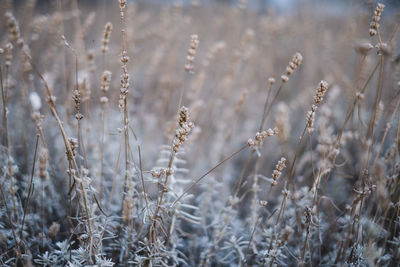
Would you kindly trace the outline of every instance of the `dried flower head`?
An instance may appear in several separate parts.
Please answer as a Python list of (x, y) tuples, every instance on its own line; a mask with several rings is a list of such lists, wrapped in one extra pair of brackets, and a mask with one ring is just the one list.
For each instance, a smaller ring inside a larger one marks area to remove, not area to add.
[(325, 94), (328, 88), (328, 83), (326, 81), (322, 80), (321, 80), (317, 88), (316, 93), (314, 97), (314, 104), (317, 105), (322, 101)]
[(281, 102), (277, 104), (276, 114), (274, 120), (279, 133), (278, 137), (281, 142), (285, 142), (289, 136), (290, 129), (289, 116), (289, 109), (287, 105), (283, 102)]
[(328, 84), (325, 80), (321, 80), (316, 90), (316, 93), (313, 99), (314, 101), (310, 111), (307, 112), (306, 119), (306, 127), (309, 133), (313, 132), (313, 126), (315, 117), (315, 113), (318, 108), (318, 106), (322, 101), (324, 96), (328, 89)]
[(272, 179), (271, 186), (275, 186), (277, 184), (277, 180), (280, 178), (282, 170), (286, 167), (286, 160), (283, 156), (278, 162), (275, 168), (275, 169), (272, 174)]
[(190, 121), (190, 116), (188, 108), (187, 108), (183, 106), (183, 107), (180, 108), (179, 113), (178, 125), (173, 142), (173, 146), (172, 148), (174, 152), (178, 152), (181, 146), (186, 140), (188, 135), (191, 131), (194, 126), (193, 122)]
[(93, 72), (95, 71), (95, 61), (94, 52), (92, 49), (87, 52), (87, 60), (89, 68), (90, 71)]
[(122, 53), (121, 57), (122, 67), (123, 72), (121, 76), (120, 98), (119, 101), (119, 107), (121, 110), (124, 109), (126, 97), (127, 97), (129, 85), (129, 75), (127, 69), (127, 65), (126, 65), (129, 60), (129, 58), (126, 51), (124, 50)]
[(316, 105), (312, 105), (311, 110), (307, 112), (306, 119), (306, 127), (309, 133), (313, 132), (314, 128), (313, 128), (315, 116), (315, 113), (318, 107)]
[(6, 67), (10, 67), (11, 66), (11, 62), (13, 57), (12, 53), (13, 45), (11, 43), (7, 43), (5, 46), (5, 53), (6, 51), (5, 60), (6, 58), (5, 65)]
[(384, 9), (385, 5), (381, 3), (378, 3), (374, 12), (374, 13), (371, 24), (370, 23), (370, 28), (369, 32), (370, 36), (373, 36), (377, 34), (378, 30), (380, 25), (379, 24), (380, 18), (381, 20), (381, 15)]
[(283, 83), (284, 83), (288, 82), (289, 78), (287, 75), (281, 75), (281, 79)]
[(5, 16), (6, 18), (7, 23), (7, 27), (9, 34), (10, 39), (15, 42), (21, 47), (23, 46), (23, 39), (22, 41), (18, 23), (14, 16), (11, 12), (6, 12)]
[(125, 197), (123, 201), (123, 220), (126, 224), (127, 223), (131, 220), (131, 216), (132, 210), (134, 205), (133, 200), (131, 197)]
[(119, 0), (119, 5), (121, 13), (126, 7), (126, 0)]
[(73, 92), (73, 94), (72, 99), (73, 99), (76, 111), (76, 118), (77, 120), (81, 120), (83, 117), (82, 113), (81, 115), (80, 112), (81, 95), (80, 90), (76, 89)]
[(104, 105), (104, 104), (108, 103), (108, 98), (106, 96), (102, 96), (101, 98), (100, 96), (100, 103)]
[(267, 131), (257, 132), (256, 135), (254, 139), (250, 138), (247, 143), (250, 147), (253, 147), (261, 145), (262, 141), (267, 137), (272, 136), (278, 134), (278, 130), (276, 127), (273, 129), (268, 129)]
[(48, 232), (48, 236), (52, 239), (59, 233), (60, 229), (60, 224), (56, 222), (53, 222), (50, 227)]
[(113, 27), (111, 22), (107, 22), (105, 26), (105, 27), (103, 35), (101, 50), (103, 54), (108, 50), (108, 45), (110, 40), (112, 29)]
[(110, 71), (106, 70), (105, 70), (102, 75), (101, 80), (101, 90), (104, 94), (105, 93), (109, 90), (110, 83), (111, 81), (111, 77), (112, 73)]
[(195, 69), (194, 68), (193, 64), (196, 52), (199, 42), (198, 35), (191, 35), (191, 39), (189, 49), (188, 48), (187, 62), (184, 67), (186, 72), (191, 72)]
[(72, 160), (73, 158), (73, 156), (74, 158), (76, 154), (76, 150), (78, 147), (78, 140), (75, 138), (68, 138), (68, 141), (71, 149), (72, 155), (70, 153), (66, 152), (68, 160)]
[(275, 79), (276, 78), (270, 77), (268, 80), (269, 84), (272, 85), (276, 82)]
[(39, 153), (39, 172), (38, 176), (43, 180), (45, 180), (47, 177), (47, 173), (48, 155), (48, 150), (42, 147)]
[(286, 68), (285, 72), (286, 73), (281, 76), (282, 82), (286, 83), (289, 79), (289, 76), (295, 71), (302, 62), (303, 58), (301, 54), (298, 52), (297, 51), (294, 55)]

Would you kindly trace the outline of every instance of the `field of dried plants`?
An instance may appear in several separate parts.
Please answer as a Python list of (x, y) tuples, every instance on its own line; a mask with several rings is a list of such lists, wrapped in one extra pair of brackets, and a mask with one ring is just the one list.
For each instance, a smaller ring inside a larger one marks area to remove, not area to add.
[(317, 1), (297, 1), (286, 11), (268, 5), (262, 9), (241, 0), (235, 4), (195, 1), (183, 4), (139, 1), (80, 1), (76, 0), (24, 1), (0, 0), (0, 82), (1, 86), (0, 205), (0, 266), (400, 266), (400, 83), (399, 10), (393, 5), (371, 1), (344, 1), (339, 13)]

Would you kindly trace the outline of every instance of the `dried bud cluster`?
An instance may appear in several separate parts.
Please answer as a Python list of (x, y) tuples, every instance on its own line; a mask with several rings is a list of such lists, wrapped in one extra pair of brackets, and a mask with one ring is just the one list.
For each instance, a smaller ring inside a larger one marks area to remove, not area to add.
[(31, 113), (31, 117), (34, 121), (36, 125), (36, 126), (40, 132), (42, 129), (42, 124), (44, 119), (44, 115), (40, 114), (40, 112), (38, 111), (34, 111)]
[(134, 183), (130, 178), (127, 182), (127, 193), (123, 200), (123, 220), (125, 223), (129, 223), (132, 219), (132, 214), (134, 206), (134, 203), (133, 192), (135, 184)]
[(127, 65), (126, 65), (129, 60), (129, 58), (126, 51), (124, 50), (122, 53), (121, 59), (122, 65), (123, 74), (121, 76), (120, 98), (119, 102), (119, 106), (121, 110), (124, 108), (125, 104), (125, 100), (127, 96), (128, 92), (129, 84), (129, 75), (127, 71)]
[(374, 13), (371, 24), (370, 23), (370, 28), (369, 32), (370, 36), (372, 36), (376, 35), (380, 25), (379, 24), (380, 18), (381, 20), (381, 15), (384, 9), (385, 5), (380, 3), (378, 3), (374, 12)]
[(101, 80), (101, 90), (104, 94), (105, 93), (109, 90), (110, 83), (111, 81), (111, 77), (112, 73), (110, 71), (106, 70), (105, 70), (102, 75)]
[(127, 51), (124, 50), (122, 53), (121, 57), (121, 61), (123, 65), (126, 65), (127, 64), (129, 60), (129, 56), (127, 55)]
[(125, 8), (126, 6), (126, 0), (119, 0), (119, 4), (120, 10), (122, 13)]
[(80, 104), (80, 99), (81, 95), (79, 90), (75, 89), (73, 92), (73, 94), (72, 98), (74, 102), (75, 106), (76, 109), (79, 110)]
[(280, 177), (282, 173), (281, 174), (282, 170), (286, 167), (286, 160), (283, 156), (278, 162), (275, 168), (275, 169), (272, 174), (272, 179), (271, 186), (273, 186), (277, 185), (277, 181)]
[(313, 128), (315, 116), (315, 113), (318, 107), (316, 105), (312, 105), (311, 110), (307, 112), (306, 119), (306, 126), (309, 133), (313, 132), (314, 128)]
[(88, 68), (90, 72), (95, 72), (96, 67), (95, 66), (95, 61), (94, 52), (92, 49), (88, 51), (87, 56)]
[(267, 131), (257, 132), (255, 138), (256, 139), (249, 138), (247, 144), (251, 147), (252, 147), (260, 145), (264, 138), (278, 134), (278, 129), (276, 128), (273, 129), (268, 129)]
[(321, 80), (316, 91), (316, 95), (314, 97), (314, 104), (318, 105), (323, 99), (324, 96), (328, 88), (328, 82)]
[(134, 205), (132, 198), (126, 197), (125, 196), (123, 203), (123, 221), (128, 224), (131, 219), (131, 210), (133, 209)]
[(281, 102), (277, 104), (276, 114), (274, 120), (279, 132), (278, 138), (282, 143), (286, 141), (289, 136), (290, 129), (289, 116), (289, 109), (288, 107), (285, 103)]
[(107, 22), (105, 26), (102, 42), (102, 46), (101, 49), (102, 53), (105, 53), (108, 49), (108, 45), (110, 40), (111, 34), (112, 29), (113, 27), (111, 22)]
[(11, 66), (11, 62), (13, 57), (12, 53), (13, 45), (11, 43), (7, 43), (5, 47), (6, 56), (5, 54), (6, 61), (5, 64), (6, 67), (10, 67)]
[(195, 56), (197, 47), (198, 47), (199, 42), (198, 35), (191, 35), (190, 48), (189, 46), (187, 58), (187, 62), (184, 67), (186, 72), (192, 72), (194, 69), (193, 63)]
[(178, 127), (176, 131), (174, 140), (173, 141), (173, 150), (174, 152), (178, 152), (180, 147), (186, 140), (187, 136), (190, 132), (191, 130), (194, 126), (193, 122), (190, 121), (190, 116), (188, 108), (187, 108), (183, 106), (179, 111), (179, 116)]
[(290, 76), (302, 62), (303, 58), (301, 54), (298, 52), (296, 52), (286, 68), (286, 74), (282, 75), (281, 78), (284, 83), (288, 81)]
[(108, 97), (105, 95), (106, 93), (109, 89), (110, 84), (111, 80), (111, 76), (112, 74), (110, 71), (106, 70), (105, 70), (102, 75), (101, 80), (101, 85), (100, 89), (101, 89), (103, 95), (100, 98), (100, 103), (102, 104), (106, 104), (108, 101)]
[(19, 26), (14, 16), (11, 12), (6, 12), (5, 16), (7, 21), (7, 28), (9, 33), (9, 37), (10, 39), (18, 44), (18, 46), (22, 47), (24, 42), (23, 41), (21, 37)]
[(75, 116), (77, 120), (81, 120), (83, 117), (83, 116), (80, 112), (81, 95), (80, 91), (77, 89), (73, 91), (73, 96), (72, 96), (75, 106), (76, 111), (76, 115)]
[(78, 140), (75, 138), (68, 138), (68, 140), (71, 150), (72, 156), (67, 150), (66, 155), (67, 153), (67, 158), (68, 160), (72, 160), (73, 158), (73, 156), (74, 158), (76, 154), (76, 150), (78, 147)]
[(38, 176), (43, 180), (45, 180), (47, 177), (47, 172), (48, 154), (48, 150), (44, 148), (42, 148), (39, 153), (39, 172)]
[(328, 88), (328, 84), (327, 82), (322, 80), (323, 81), (320, 81), (319, 85), (316, 91), (316, 93), (314, 97), (314, 103), (311, 108), (311, 110), (307, 112), (306, 119), (306, 126), (309, 133), (310, 133), (314, 130), (313, 127), (315, 117), (315, 113), (318, 108), (318, 106), (321, 102)]

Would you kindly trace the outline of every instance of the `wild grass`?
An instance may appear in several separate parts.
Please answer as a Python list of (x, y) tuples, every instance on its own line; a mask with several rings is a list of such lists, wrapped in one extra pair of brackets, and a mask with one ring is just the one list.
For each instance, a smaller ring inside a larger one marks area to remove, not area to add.
[(232, 4), (192, 2), (188, 4), (155, 3), (140, 1), (53, 1), (48, 5), (35, 0), (18, 1), (2, 0), (1, 4), (0, 51), (1, 118), (0, 261), (1, 266), (398, 266), (400, 262), (400, 70), (398, 9), (394, 3), (346, 2), (338, 15), (320, 2), (302, 1), (283, 13), (270, 5), (256, 10), (250, 0)]

